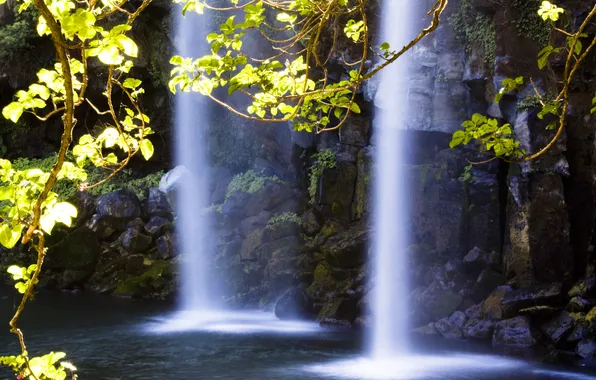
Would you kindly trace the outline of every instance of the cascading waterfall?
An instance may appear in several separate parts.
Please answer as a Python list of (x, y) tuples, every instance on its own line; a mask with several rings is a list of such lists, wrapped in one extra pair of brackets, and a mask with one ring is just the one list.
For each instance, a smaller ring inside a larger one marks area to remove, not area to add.
[[(405, 255), (408, 238), (406, 229), (409, 219), (407, 185), (403, 171), (403, 157), (407, 142), (399, 131), (406, 129), (407, 119), (408, 75), (408, 60), (406, 54), (380, 72), (380, 85), (376, 98), (381, 108), (375, 121), (376, 143), (374, 198), (374, 220), (375, 234), (373, 238), (374, 262), (373, 296), (371, 304), (373, 319), (373, 329), (369, 343), (372, 356), (376, 358), (392, 356), (405, 353), (408, 345), (407, 332), (407, 308), (405, 304), (407, 297), (407, 264)], [(386, 0), (382, 17), (382, 42), (388, 42), (393, 50), (398, 50), (411, 39), (412, 29), (410, 22), (414, 0)]]
[[(178, 242), (182, 258), (180, 266), (181, 285), (180, 290), (180, 306), (183, 311), (202, 312), (213, 309), (214, 299), (208, 275), (207, 257), (209, 248), (207, 241), (209, 235), (207, 218), (203, 216), (204, 210), (208, 205), (206, 183), (204, 176), (207, 164), (205, 139), (206, 125), (209, 119), (209, 108), (206, 104), (206, 99), (198, 93), (177, 93), (175, 108), (175, 163), (185, 169), (180, 178), (180, 186), (177, 192), (177, 222)], [(200, 40), (205, 34), (206, 18), (188, 12), (184, 18), (179, 10), (175, 16), (176, 34), (178, 54), (184, 57), (196, 57), (202, 52), (197, 48), (206, 44)]]

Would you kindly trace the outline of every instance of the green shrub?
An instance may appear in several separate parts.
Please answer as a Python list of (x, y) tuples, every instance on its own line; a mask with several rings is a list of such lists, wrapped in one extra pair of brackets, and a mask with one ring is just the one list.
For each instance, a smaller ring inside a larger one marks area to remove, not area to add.
[(318, 185), (320, 177), (325, 169), (336, 168), (337, 160), (334, 152), (329, 149), (326, 150), (322, 151), (315, 154), (311, 157), (316, 160), (315, 161), (314, 165), (310, 167), (309, 172), (309, 185), (308, 189), (310, 198), (310, 203), (314, 205)]
[(299, 225), (301, 224), (301, 219), (297, 214), (290, 212), (284, 212), (286, 213), (277, 214), (270, 218), (267, 223), (267, 227), (269, 228), (273, 228), (280, 223), (289, 222), (295, 223)]
[(239, 192), (254, 193), (261, 189), (264, 185), (266, 181), (270, 181), (279, 183), (283, 183), (279, 178), (275, 176), (267, 177), (262, 176), (251, 170), (246, 171), (246, 172), (235, 175), (232, 179), (228, 186), (226, 196), (227, 200), (231, 194), (235, 192)]
[(462, 0), (459, 5), (458, 10), (450, 17), (449, 21), (453, 27), (459, 40), (463, 43), (467, 54), (471, 54), (473, 45), (481, 46), (484, 52), (485, 63), (489, 66), (491, 70), (494, 70), (494, 63), (496, 55), (496, 31), (492, 18), (484, 14), (476, 12), (474, 14), (470, 0)]

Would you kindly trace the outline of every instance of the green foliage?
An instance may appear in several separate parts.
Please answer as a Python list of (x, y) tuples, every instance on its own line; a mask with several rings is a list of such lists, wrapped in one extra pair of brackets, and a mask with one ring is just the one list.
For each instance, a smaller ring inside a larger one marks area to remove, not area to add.
[(294, 223), (300, 225), (301, 223), (301, 219), (296, 213), (288, 212), (284, 212), (286, 213), (277, 214), (270, 218), (267, 223), (267, 227), (270, 228), (275, 228), (275, 226), (282, 223), (289, 222)]
[(314, 205), (320, 176), (322, 175), (324, 170), (334, 168), (336, 167), (337, 161), (335, 154), (332, 150), (328, 149), (317, 153), (311, 157), (316, 161), (309, 169), (309, 183), (308, 190), (310, 198), (310, 203)]
[(33, 281), (37, 284), (38, 280), (33, 280), (32, 277), (37, 268), (37, 264), (33, 264), (28, 267), (20, 267), (16, 265), (12, 265), (8, 267), (7, 271), (12, 277), (15, 282), (15, 287), (19, 293), (24, 294), (31, 281)]
[(507, 93), (517, 90), (524, 82), (524, 78), (520, 76), (514, 79), (509, 78), (505, 78), (502, 83), (502, 86), (495, 96), (495, 103), (499, 103), (502, 98), (502, 96), (506, 94)]
[(464, 171), (463, 172), (460, 176), (459, 178), (465, 183), (470, 183), (474, 176), (472, 173), (472, 165), (468, 165), (464, 167)]
[(472, 5), (470, 0), (461, 0), (458, 9), (449, 19), (449, 21), (453, 27), (459, 40), (464, 44), (467, 54), (471, 54), (474, 45), (481, 47), (484, 53), (485, 63), (493, 70), (496, 54), (496, 30), (492, 18), (482, 13), (474, 13)]
[(538, 15), (545, 21), (549, 20), (555, 22), (559, 20), (560, 14), (564, 13), (564, 9), (561, 8), (553, 4), (548, 1), (543, 1), (538, 11)]
[(493, 154), (497, 157), (501, 157), (507, 159), (517, 159), (526, 153), (520, 147), (520, 143), (514, 139), (513, 133), (510, 124), (498, 125), (498, 121), (479, 114), (474, 114), (470, 120), (465, 121), (462, 125), (465, 129), (456, 131), (453, 136), (449, 147), (453, 148), (459, 145), (465, 145), (469, 143), (473, 140), (479, 142), (485, 151)]
[(514, 21), (516, 27), (519, 35), (534, 41), (540, 46), (546, 46), (549, 42), (552, 29), (549, 25), (545, 24), (536, 11), (540, 6), (541, 0), (513, 0), (512, 6), (516, 14), (516, 18)]
[(542, 106), (540, 97), (539, 97), (535, 95), (533, 96), (528, 96), (524, 98), (517, 102), (516, 107), (518, 110), (522, 110), (536, 108), (541, 108)]
[(77, 376), (73, 373), (77, 370), (70, 362), (60, 361), (67, 355), (62, 352), (51, 352), (40, 357), (29, 358), (27, 362), (24, 355), (12, 356), (0, 356), (0, 364), (11, 367), (15, 372), (19, 374), (18, 378), (32, 380), (62, 380), (66, 379), (68, 373), (71, 373), (71, 378), (76, 380)]
[(232, 179), (228, 186), (226, 196), (226, 200), (235, 192), (244, 192), (252, 194), (264, 187), (266, 181), (276, 182), (280, 183), (282, 182), (278, 177), (274, 176), (268, 177), (262, 176), (251, 170), (246, 171), (246, 172), (235, 175)]

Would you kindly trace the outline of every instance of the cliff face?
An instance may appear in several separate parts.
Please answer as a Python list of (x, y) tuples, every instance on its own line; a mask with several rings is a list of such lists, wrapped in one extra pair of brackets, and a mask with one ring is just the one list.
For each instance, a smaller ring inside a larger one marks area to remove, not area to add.
[[(484, 158), (470, 149), (448, 150), (451, 134), (474, 113), (482, 113), (511, 124), (525, 151), (536, 152), (555, 134), (537, 117), (538, 105), (531, 85), (495, 104), (493, 98), (505, 77), (531, 77), (538, 92), (554, 93), (561, 68), (557, 63), (550, 70), (538, 71), (535, 58), (549, 36), (537, 14), (539, 0), (452, 0), (438, 30), (419, 44), (412, 53), (409, 92), (410, 118), (401, 135), (409, 142), (406, 177), (401, 180), (410, 187), (412, 214), (404, 228), (409, 231), (413, 243), (407, 250), (412, 291), (409, 300), (412, 325), (421, 332), (454, 337), (489, 339), (496, 345), (527, 347), (539, 342), (548, 346), (576, 350), (581, 357), (593, 355), (594, 288), (596, 193), (595, 120), (588, 115), (596, 87), (594, 83), (596, 55), (589, 57), (570, 92), (571, 106), (565, 134), (548, 153), (525, 165), (501, 162), (470, 166), (466, 160), (480, 161)], [(238, 307), (272, 306), (282, 319), (295, 316), (316, 318), (326, 324), (353, 325), (368, 324), (368, 279), (375, 276), (367, 266), (371, 228), (375, 113), (379, 107), (390, 106), (391, 100), (377, 97), (378, 81), (373, 80), (361, 88), (362, 114), (353, 117), (339, 131), (316, 135), (292, 131), (292, 127), (250, 124), (214, 107), (207, 144), (212, 164), (208, 171), (213, 229), (213, 269), (225, 280), (226, 302)], [(133, 296), (167, 296), (175, 290), (171, 266), (176, 259), (170, 215), (153, 214), (149, 209), (110, 226), (112, 232), (101, 238), (80, 280), (52, 282), (63, 288), (83, 287)], [(166, 8), (158, 4), (150, 7), (138, 30), (144, 53), (138, 70), (148, 87), (147, 110), (164, 138), (158, 167), (169, 163), (169, 115), (171, 99), (164, 86), (168, 70), (163, 49), (172, 44), (168, 33), (156, 33), (158, 24), (169, 30)], [(4, 129), (0, 130), (9, 155), (43, 155), (55, 142), (56, 126), (49, 126), (33, 140), (16, 138)], [(5, 104), (16, 88), (28, 82), (4, 65), (0, 81), (0, 106)], [(559, 4), (572, 12), (571, 24), (580, 21), (594, 2), (568, 0)], [(91, 206), (87, 222), (80, 221), (80, 228), (96, 232), (101, 219), (100, 204)], [(167, 228), (149, 232), (155, 216), (164, 217)], [(12, 25), (15, 16), (5, 10), (0, 13), (0, 24)], [(153, 272), (152, 265), (167, 267), (167, 282)], [(67, 264), (49, 269), (62, 276), (69, 269)], [(334, 66), (338, 78), (347, 70), (338, 60)], [(134, 290), (113, 284), (119, 281), (135, 285)], [(130, 241), (133, 236), (146, 248), (140, 249)], [(155, 188), (152, 195), (164, 201)], [(26, 53), (14, 51), (15, 58)]]

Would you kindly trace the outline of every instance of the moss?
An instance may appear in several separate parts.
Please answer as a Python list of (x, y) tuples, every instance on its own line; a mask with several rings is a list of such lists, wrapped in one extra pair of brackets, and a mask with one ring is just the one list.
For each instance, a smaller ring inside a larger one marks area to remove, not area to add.
[(322, 228), (319, 234), (320, 235), (326, 238), (334, 235), (338, 233), (339, 231), (339, 226), (337, 223), (331, 222), (327, 222)]
[(537, 13), (537, 9), (539, 9), (542, 0), (513, 0), (512, 6), (516, 14), (516, 18), (514, 21), (519, 35), (534, 41), (541, 47), (548, 45), (551, 34), (551, 28), (549, 24), (543, 21)]
[(310, 198), (310, 203), (314, 204), (320, 177), (325, 169), (335, 168), (337, 163), (337, 159), (334, 152), (329, 149), (316, 153), (312, 157), (316, 162), (309, 168), (309, 185), (308, 190)]
[(139, 276), (129, 278), (120, 283), (116, 288), (114, 292), (115, 295), (134, 297), (143, 297), (152, 296), (156, 293), (164, 297), (170, 290), (174, 276), (173, 263), (170, 261), (159, 260), (150, 264), (146, 271)]
[(463, 43), (467, 54), (472, 54), (472, 46), (480, 46), (484, 53), (484, 61), (493, 72), (496, 53), (496, 30), (492, 19), (490, 16), (474, 11), (470, 0), (462, 0), (459, 5), (458, 10), (450, 17), (449, 21), (453, 27), (459, 40)]
[(535, 108), (542, 108), (541, 99), (537, 96), (528, 96), (517, 102), (516, 106), (517, 110), (523, 110)]
[(335, 201), (332, 204), (331, 211), (332, 209), (332, 214), (338, 216), (342, 214), (343, 210), (343, 206), (339, 202)]
[(267, 223), (267, 228), (271, 229), (276, 227), (277, 225), (288, 222), (293, 223), (300, 225), (301, 223), (301, 219), (297, 214), (290, 212), (284, 212), (286, 213), (277, 214), (270, 218)]
[(264, 185), (266, 181), (269, 181), (281, 183), (283, 182), (277, 177), (273, 176), (269, 177), (265, 177), (258, 174), (252, 170), (249, 170), (245, 172), (235, 175), (232, 179), (228, 186), (226, 196), (226, 200), (233, 192), (239, 192), (254, 193), (261, 189)]

